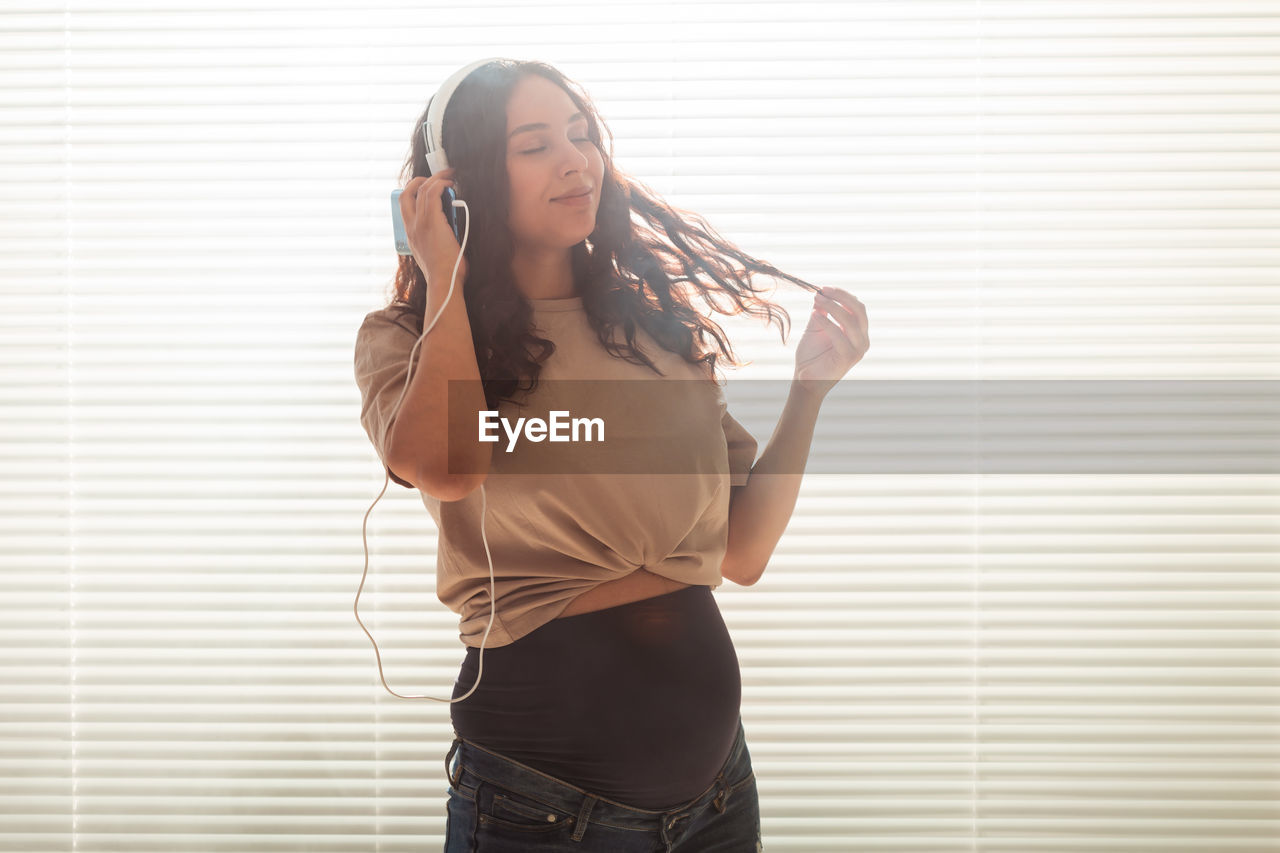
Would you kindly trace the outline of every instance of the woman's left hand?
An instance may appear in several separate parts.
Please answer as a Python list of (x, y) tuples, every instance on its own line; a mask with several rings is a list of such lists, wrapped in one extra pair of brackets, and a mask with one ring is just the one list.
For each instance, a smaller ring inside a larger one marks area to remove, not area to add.
[(851, 367), (860, 361), (869, 348), (868, 322), (864, 305), (857, 298), (840, 288), (824, 287), (816, 298), (809, 322), (797, 347), (795, 372), (793, 380), (803, 390), (824, 397), (847, 372)]

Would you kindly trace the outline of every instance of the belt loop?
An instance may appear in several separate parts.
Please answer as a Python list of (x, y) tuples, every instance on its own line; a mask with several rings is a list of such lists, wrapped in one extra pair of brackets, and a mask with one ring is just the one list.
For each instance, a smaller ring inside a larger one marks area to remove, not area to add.
[(716, 784), (719, 790), (713, 801), (713, 805), (719, 813), (724, 813), (729, 795), (729, 788), (722, 772), (716, 779)]
[(661, 815), (660, 820), (660, 836), (663, 844), (662, 853), (668, 853), (672, 848), (670, 839), (668, 836), (668, 831), (674, 823), (674, 820), (669, 820), (670, 812), (666, 812)]
[(446, 775), (452, 786), (456, 788), (461, 778), (461, 762), (459, 761), (458, 773), (456, 779), (450, 767), (450, 762), (458, 748), (460, 743), (460, 739), (456, 736), (445, 758)]
[(576, 842), (581, 841), (586, 829), (589, 814), (598, 800), (594, 795), (588, 794), (584, 801), (577, 818), (577, 824), (572, 835), (572, 839)]

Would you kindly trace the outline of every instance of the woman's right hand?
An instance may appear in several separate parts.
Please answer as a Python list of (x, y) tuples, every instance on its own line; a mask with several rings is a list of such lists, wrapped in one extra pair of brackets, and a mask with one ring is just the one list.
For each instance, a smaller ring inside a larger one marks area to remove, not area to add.
[[(409, 181), (399, 199), (401, 214), (405, 224), (406, 236), (414, 258), (428, 281), (428, 286), (446, 289), (455, 264), (463, 251), (444, 214), (441, 197), (446, 186), (452, 188), (455, 169), (449, 168), (428, 177), (416, 177)], [(463, 256), (458, 266), (459, 283), (465, 281), (468, 265)], [(443, 280), (433, 285), (433, 276)]]

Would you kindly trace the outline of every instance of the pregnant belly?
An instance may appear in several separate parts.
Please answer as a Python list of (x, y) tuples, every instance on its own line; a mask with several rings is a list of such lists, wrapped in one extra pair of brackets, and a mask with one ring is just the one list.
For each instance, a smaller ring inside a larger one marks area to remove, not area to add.
[(732, 641), (709, 587), (694, 587), (570, 619), (553, 620), (512, 644), (484, 651), (483, 677), (478, 670), (478, 649), (469, 646), (452, 695), (456, 699), (480, 680), (472, 696), (450, 705), (453, 728), (461, 737), (576, 786), (637, 808), (658, 809), (685, 803), (712, 784), (735, 739), (741, 704), (740, 670)]

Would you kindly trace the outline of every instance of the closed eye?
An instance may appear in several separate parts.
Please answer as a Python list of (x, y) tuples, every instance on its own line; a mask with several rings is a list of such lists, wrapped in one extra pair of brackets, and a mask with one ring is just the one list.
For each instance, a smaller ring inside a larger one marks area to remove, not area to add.
[[(523, 151), (520, 153), (527, 154), (533, 154), (545, 150), (545, 146), (539, 148)], [(576, 142), (591, 142), (590, 138), (585, 138), (581, 139), (576, 139), (572, 141)]]

